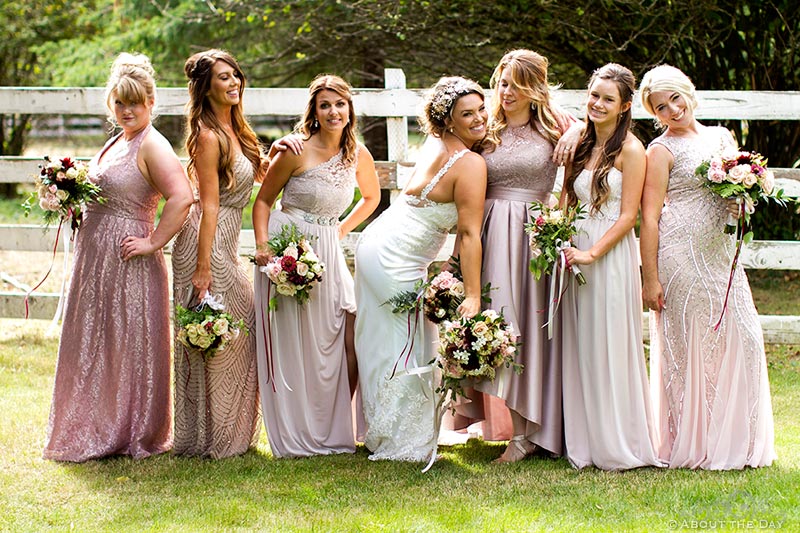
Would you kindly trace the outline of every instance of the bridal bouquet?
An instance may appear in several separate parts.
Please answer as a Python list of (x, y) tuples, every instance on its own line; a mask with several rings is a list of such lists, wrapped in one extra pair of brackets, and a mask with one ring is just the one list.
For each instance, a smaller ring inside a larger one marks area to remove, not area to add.
[[(416, 284), (414, 291), (404, 291), (394, 296), (384, 303), (392, 304), (394, 313), (409, 313), (421, 311), (431, 322), (439, 324), (446, 320), (456, 320), (459, 316), (457, 309), (466, 296), (461, 271), (459, 258), (451, 257), (449, 261), (452, 271), (444, 270), (427, 281), (421, 281)], [(487, 294), (491, 288), (489, 283), (481, 289), (481, 297), (483, 301), (490, 301)]]
[(237, 338), (242, 330), (246, 335), (247, 329), (242, 319), (236, 320), (228, 313), (224, 312), (224, 305), (217, 299), (206, 293), (203, 299), (195, 308), (188, 309), (176, 304), (176, 320), (180, 328), (177, 334), (177, 339), (185, 346), (200, 351), (206, 359), (212, 357), (218, 352), (224, 350), (228, 343)]
[[(745, 151), (729, 150), (702, 162), (695, 170), (695, 174), (704, 179), (705, 186), (723, 198), (735, 198), (741, 205), (740, 217), (744, 222), (745, 226), (749, 224), (750, 216), (754, 211), (755, 206), (760, 199), (768, 200), (772, 199), (783, 203), (783, 193), (781, 189), (775, 191), (775, 178), (773, 172), (766, 167), (767, 161), (760, 153)], [(729, 234), (736, 233), (738, 225), (738, 218), (729, 214), (725, 232)]]
[(532, 202), (530, 209), (540, 212), (534, 221), (525, 225), (525, 229), (529, 236), (529, 242), (532, 254), (529, 266), (529, 270), (538, 281), (543, 274), (552, 274), (555, 266), (560, 261), (571, 271), (580, 285), (586, 284), (586, 280), (577, 265), (566, 265), (563, 253), (564, 249), (570, 247), (570, 239), (578, 233), (573, 223), (585, 217), (582, 205), (570, 208), (565, 211), (558, 209), (552, 209), (546, 205), (539, 202)]
[[(267, 275), (271, 282), (275, 284), (278, 294), (295, 298), (299, 304), (304, 304), (309, 298), (309, 293), (316, 283), (320, 282), (325, 269), (325, 265), (314, 252), (308, 238), (299, 231), (295, 224), (283, 225), (280, 232), (272, 237), (268, 242), (269, 247), (275, 255), (271, 261), (258, 269)], [(277, 309), (277, 295), (269, 299), (269, 310)]]
[[(428, 365), (439, 369), (441, 374), (441, 382), (433, 391), (438, 394), (434, 411), (434, 433), (437, 443), (443, 416), (449, 405), (458, 396), (466, 396), (463, 387), (463, 380), (470, 378), (474, 380), (495, 379), (497, 369), (503, 366), (513, 368), (514, 372), (521, 373), (524, 367), (514, 361), (517, 351), (517, 337), (512, 326), (507, 323), (502, 315), (489, 308), (471, 318), (458, 318), (454, 320), (445, 320), (440, 326), (440, 343), (437, 357)], [(435, 444), (429, 461), (423, 473), (431, 468), (436, 458), (438, 446)]]
[(91, 202), (104, 203), (105, 199), (101, 195), (101, 188), (88, 180), (88, 167), (85, 163), (66, 157), (52, 160), (46, 155), (43, 164), (39, 164), (41, 171), (35, 180), (36, 190), (32, 192), (23, 205), (26, 217), (37, 202), (43, 212), (44, 224), (49, 225), (61, 219), (71, 219), (72, 228), (77, 229), (80, 225), (82, 218), (82, 211), (85, 204)]
[(437, 391), (446, 394), (450, 391), (452, 396), (463, 395), (462, 380), (466, 378), (494, 380), (497, 368), (504, 366), (513, 368), (516, 373), (521, 373), (522, 365), (515, 363), (514, 358), (517, 352), (517, 337), (512, 326), (507, 323), (502, 315), (491, 309), (487, 309), (472, 318), (462, 318), (444, 321), (441, 329), (440, 344), (436, 364), (441, 369), (442, 381)]

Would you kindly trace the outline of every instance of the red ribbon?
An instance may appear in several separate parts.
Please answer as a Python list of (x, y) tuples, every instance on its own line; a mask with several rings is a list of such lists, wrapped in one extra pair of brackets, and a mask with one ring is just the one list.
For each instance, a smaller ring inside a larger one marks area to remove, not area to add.
[(408, 312), (407, 319), (407, 337), (406, 342), (393, 367), (390, 379), (394, 377), (399, 363), (405, 354), (405, 360), (404, 367), (408, 368), (408, 363), (413, 352), (413, 348), (419, 323), (420, 305), (418, 304), (415, 308), (413, 330), (411, 324), (411, 314)]
[(29, 318), (29, 296), (45, 282), (52, 270), (54, 263), (58, 245), (61, 229), (66, 217), (62, 216), (57, 229), (57, 233), (54, 244), (50, 267), (45, 275), (38, 284), (27, 293), (24, 300), (25, 310), (25, 319)]
[(743, 243), (745, 231), (745, 224), (742, 222), (745, 208), (744, 202), (741, 203), (739, 218), (737, 218), (737, 229), (736, 234), (737, 242), (734, 256), (729, 276), (729, 280), (727, 285), (723, 307), (719, 319), (714, 327), (714, 331), (718, 331), (721, 325), (724, 315), (726, 311), (733, 279), (740, 255), (741, 249)]

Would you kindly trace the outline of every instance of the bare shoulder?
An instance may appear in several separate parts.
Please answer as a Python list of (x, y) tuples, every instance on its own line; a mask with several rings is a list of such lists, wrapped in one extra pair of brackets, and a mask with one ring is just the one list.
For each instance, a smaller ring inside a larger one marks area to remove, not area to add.
[(361, 142), (357, 142), (358, 152), (358, 159), (359, 163), (363, 161), (364, 162), (372, 162), (374, 159), (371, 153), (365, 145)]
[(454, 165), (456, 168), (475, 171), (481, 170), (486, 173), (486, 163), (484, 157), (477, 153), (470, 151), (460, 158)]
[(623, 154), (627, 154), (636, 155), (640, 154), (643, 155), (645, 154), (645, 149), (643, 144), (639, 138), (631, 132), (628, 132), (624, 141), (623, 142), (622, 150)]
[(176, 157), (171, 144), (167, 138), (159, 131), (154, 127), (152, 127), (143, 140), (141, 146), (145, 154), (158, 154), (159, 156), (170, 155)]

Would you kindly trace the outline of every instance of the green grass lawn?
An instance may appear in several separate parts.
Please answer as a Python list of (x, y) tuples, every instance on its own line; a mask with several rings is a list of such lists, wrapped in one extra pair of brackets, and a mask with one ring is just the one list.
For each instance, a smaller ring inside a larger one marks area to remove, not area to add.
[(800, 422), (796, 411), (800, 398), (800, 346), (768, 346), (768, 358), (775, 418), (778, 459), (772, 467), (728, 472), (665, 471), (651, 468), (621, 473), (573, 470), (565, 460), (535, 458), (511, 465), (494, 466), (489, 462), (500, 454), (504, 445), (473, 440), (466, 444), (442, 448), (442, 457), (426, 475), (418, 464), (371, 462), (362, 446), (355, 455), (277, 460), (271, 457), (263, 432), (258, 447), (241, 457), (216, 461), (162, 456), (139, 461), (116, 458), (74, 465), (41, 460), (50, 400), (58, 337), (46, 334), (46, 321), (0, 320), (0, 411), (4, 414), (0, 427), (0, 531), (471, 531), (668, 531), (684, 529), (761, 529), (766, 526), (787, 531), (800, 531)]

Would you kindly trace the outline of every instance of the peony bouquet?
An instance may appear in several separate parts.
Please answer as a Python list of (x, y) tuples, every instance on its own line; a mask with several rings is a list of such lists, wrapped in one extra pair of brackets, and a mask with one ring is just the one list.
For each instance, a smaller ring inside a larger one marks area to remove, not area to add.
[(88, 167), (85, 163), (66, 157), (53, 160), (45, 155), (44, 163), (40, 165), (41, 171), (35, 180), (36, 190), (32, 192), (23, 205), (26, 217), (36, 202), (43, 211), (44, 224), (49, 225), (59, 220), (71, 219), (71, 227), (76, 230), (80, 225), (82, 218), (82, 211), (85, 204), (91, 202), (104, 203), (105, 199), (101, 195), (101, 188), (88, 179)]
[[(431, 322), (439, 324), (446, 320), (456, 320), (460, 317), (457, 310), (465, 297), (465, 289), (461, 272), (459, 259), (451, 256), (449, 263), (451, 270), (444, 270), (427, 281), (419, 281), (416, 285), (414, 291), (404, 291), (391, 298), (385, 303), (393, 305), (393, 313), (409, 313), (421, 311)], [(491, 288), (489, 283), (481, 289), (481, 299), (486, 302), (490, 301), (488, 294)]]
[(437, 392), (446, 393), (451, 390), (453, 395), (463, 395), (462, 380), (469, 378), (477, 380), (487, 379), (494, 380), (497, 368), (502, 366), (511, 367), (519, 374), (522, 370), (522, 365), (515, 363), (514, 358), (517, 352), (517, 337), (512, 326), (507, 323), (502, 315), (491, 309), (487, 309), (472, 318), (462, 318), (444, 321), (441, 328), (440, 343), (436, 364), (441, 369), (442, 381)]
[(709, 160), (702, 162), (695, 171), (696, 175), (704, 179), (706, 187), (723, 198), (735, 198), (741, 205), (740, 216), (737, 218), (729, 214), (726, 226), (725, 232), (731, 234), (736, 233), (738, 224), (738, 218), (743, 218), (745, 225), (749, 224), (750, 216), (754, 211), (756, 205), (760, 199), (772, 199), (783, 202), (783, 190), (775, 190), (775, 178), (773, 172), (766, 167), (767, 160), (755, 152), (729, 150), (713, 157)]
[[(281, 231), (272, 237), (268, 242), (269, 247), (275, 255), (267, 265), (259, 268), (261, 272), (265, 273), (276, 286), (277, 294), (294, 297), (300, 305), (309, 300), (309, 294), (314, 285), (322, 280), (322, 275), (325, 270), (325, 265), (314, 252), (308, 238), (300, 232), (295, 224), (281, 226)], [(277, 295), (269, 299), (269, 307), (271, 311), (277, 309)]]
[(176, 321), (180, 328), (177, 334), (178, 340), (185, 346), (200, 351), (206, 359), (212, 357), (218, 352), (224, 350), (228, 343), (237, 338), (242, 330), (246, 335), (247, 329), (242, 319), (236, 320), (228, 313), (224, 312), (224, 306), (219, 300), (207, 293), (199, 305), (192, 309), (188, 309), (176, 304)]
[(528, 234), (532, 257), (528, 268), (537, 281), (544, 274), (553, 274), (554, 268), (559, 261), (563, 261), (567, 269), (571, 270), (580, 285), (586, 284), (586, 280), (577, 265), (567, 265), (563, 256), (563, 249), (570, 247), (570, 239), (578, 233), (574, 225), (575, 221), (584, 218), (585, 214), (581, 205), (569, 208), (565, 211), (551, 208), (539, 202), (533, 202), (529, 208), (539, 213), (534, 221), (526, 224), (525, 229)]

